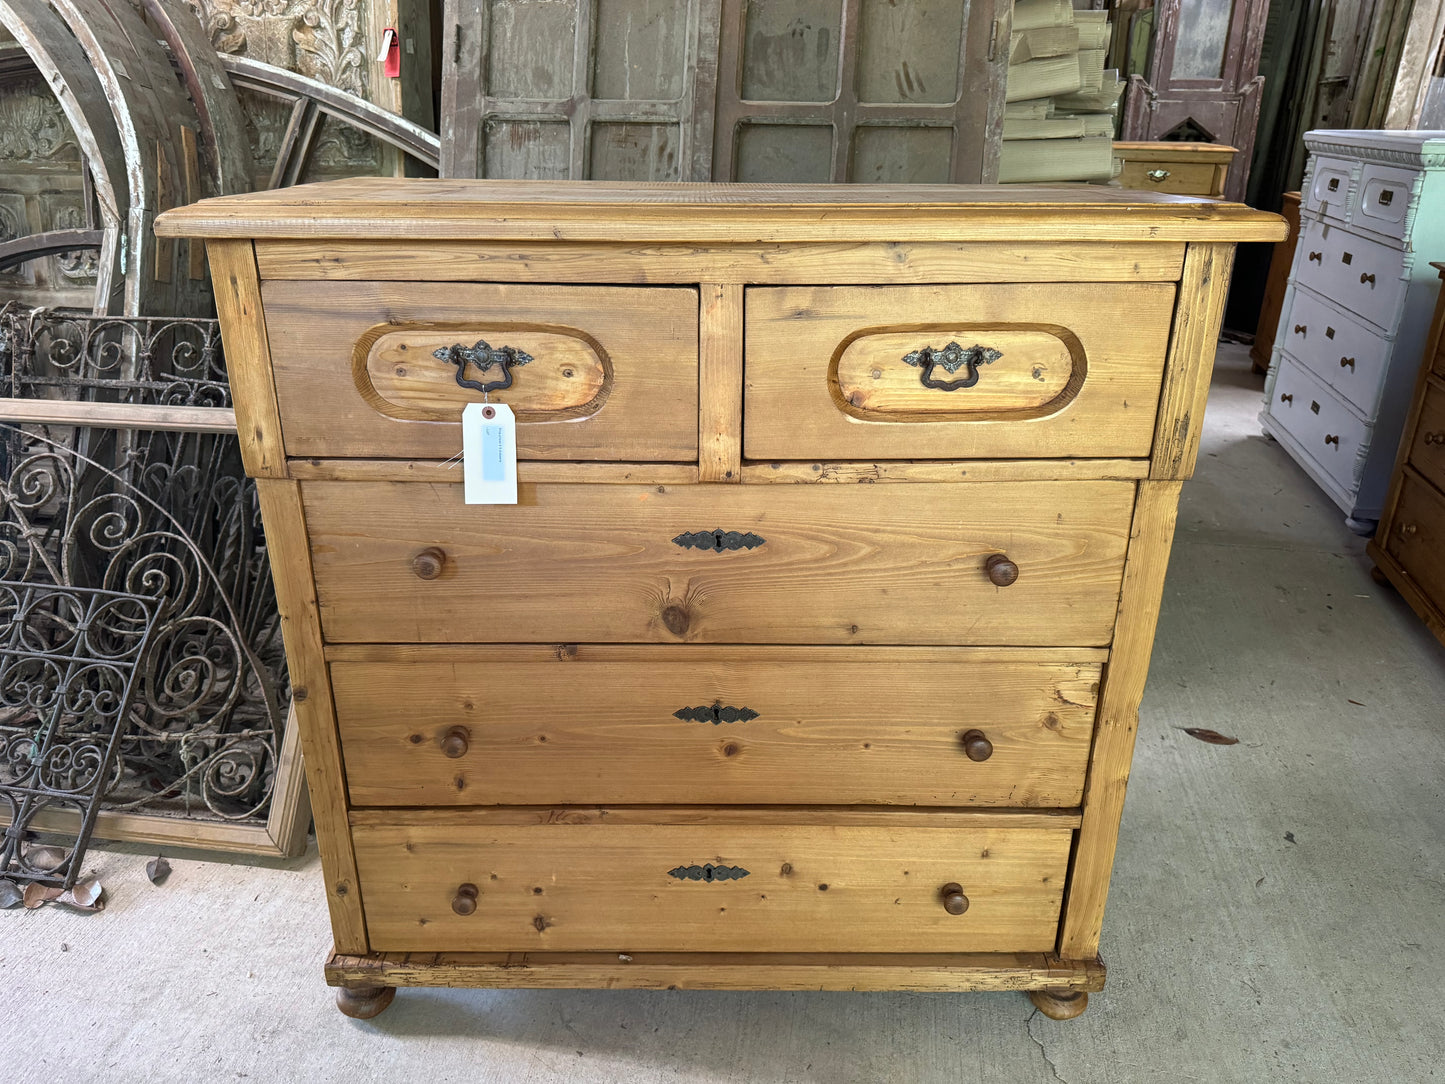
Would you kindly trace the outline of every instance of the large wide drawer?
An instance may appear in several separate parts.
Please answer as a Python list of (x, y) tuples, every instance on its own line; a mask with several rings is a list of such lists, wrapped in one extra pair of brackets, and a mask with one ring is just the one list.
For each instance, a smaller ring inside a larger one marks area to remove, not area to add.
[(754, 459), (1052, 457), (1146, 457), (1151, 451), (1175, 293), (1174, 284), (1042, 284), (1018, 285), (752, 288), (746, 294), (745, 456)]
[(1324, 222), (1314, 221), (1305, 224), (1293, 274), (1296, 282), (1333, 301), (1386, 332), (1394, 332), (1405, 287), (1400, 250)]
[(353, 837), (370, 946), (373, 951), (605, 951), (998, 952), (1050, 951), (1054, 946), (1072, 834), (1070, 829), (798, 826), (719, 824), (470, 824), (419, 818), (412, 824), (357, 826)]
[(1353, 413), (1328, 387), (1289, 358), (1281, 359), (1272, 399), (1268, 406), (1270, 416), (1284, 428), (1314, 461), (1342, 488), (1352, 493), (1357, 489), (1362, 465), (1361, 449), (1367, 447), (1371, 437), (1371, 428)]
[(460, 414), (467, 403), (483, 401), (483, 391), (458, 384), (458, 374), (476, 386), (512, 381), (511, 386), (488, 392), (491, 402), (508, 403), (517, 414), (517, 448), (521, 459), (695, 461), (698, 448), (698, 294), (689, 288), (374, 282), (269, 282), (262, 289), (286, 454), (305, 457), (394, 457), (445, 459), (461, 454)]
[(1075, 481), (852, 486), (726, 485), (653, 486), (553, 484), (522, 485), (516, 506), (467, 506), (459, 484), (310, 482), (301, 485), (323, 631), (332, 642), (644, 642), (980, 644), (1094, 646), (1111, 642), (1134, 498), (1133, 482)]
[(529, 804), (752, 804), (1070, 807), (1080, 802), (1091, 739), (1101, 663), (1006, 649), (607, 647), (580, 645), (561, 650), (507, 645), (478, 650), (445, 647), (381, 649), (330, 665), (351, 801), (358, 806)]
[(1409, 461), (1424, 477), (1445, 490), (1445, 382), (1427, 378), (1422, 389), (1422, 400), (1418, 420), (1411, 437), (1408, 455)]
[(1402, 474), (1400, 491), (1388, 536), (1381, 540), (1386, 550), (1400, 565), (1417, 585), (1422, 593), (1438, 605), (1445, 601), (1445, 496), (1421, 480), (1408, 468)]
[(1373, 417), (1380, 399), (1393, 347), (1392, 341), (1376, 329), (1344, 313), (1305, 290), (1295, 289), (1287, 326), (1282, 331), (1281, 348), (1336, 390), (1366, 416)]

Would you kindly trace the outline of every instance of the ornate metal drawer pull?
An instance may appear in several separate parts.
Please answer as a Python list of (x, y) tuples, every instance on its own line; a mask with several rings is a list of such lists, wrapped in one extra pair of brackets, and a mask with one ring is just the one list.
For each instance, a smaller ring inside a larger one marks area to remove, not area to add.
[(668, 871), (669, 876), (681, 880), (705, 881), (709, 883), (717, 881), (739, 880), (750, 875), (750, 870), (736, 866), (717, 866), (707, 864), (705, 865), (679, 866)]
[[(905, 355), (902, 359), (906, 364), (921, 368), (920, 379), (924, 387), (946, 391), (970, 388), (979, 382), (979, 365), (990, 364), (1003, 356), (1001, 351), (977, 344), (967, 349), (963, 348), (954, 340), (940, 350), (926, 347)], [(949, 381), (935, 379), (932, 374), (935, 367), (942, 367), (950, 376), (963, 367), (966, 375), (961, 380)]]
[[(508, 388), (513, 384), (511, 367), (524, 365), (534, 360), (532, 356), (511, 346), (493, 348), (484, 340), (478, 340), (474, 346), (466, 347), (459, 343), (434, 351), (433, 356), (456, 366), (456, 381), (459, 386), (487, 393)], [(468, 363), (484, 373), (495, 365), (501, 367), (502, 379), (485, 383), (463, 378)]]
[(746, 722), (758, 718), (760, 713), (746, 707), (719, 706), (715, 705), (682, 708), (672, 714), (679, 720), (717, 725), (723, 723)]
[(753, 549), (765, 543), (765, 539), (752, 532), (723, 531), (719, 528), (712, 531), (685, 532), (674, 537), (671, 541), (680, 547), (719, 552), (725, 550)]
[(1154, 169), (1147, 172), (1146, 176), (1153, 182), (1159, 183), (1167, 179), (1171, 174), (1170, 170), (1160, 169)]

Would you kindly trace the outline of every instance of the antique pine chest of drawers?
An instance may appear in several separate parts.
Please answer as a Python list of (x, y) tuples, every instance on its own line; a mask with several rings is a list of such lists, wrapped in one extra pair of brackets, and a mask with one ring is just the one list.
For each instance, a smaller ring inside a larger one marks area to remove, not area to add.
[[(962, 990), (1024, 989), (1051, 1015), (1074, 1016), (1103, 981), (1099, 933), (1180, 485), (1192, 469), (1234, 244), (1282, 237), (1282, 220), (1237, 205), (1097, 188), (657, 185), (361, 180), (207, 201), (162, 217), (162, 233), (207, 238), (246, 467), (257, 482), (280, 606), (336, 944), (325, 973), (349, 1015), (375, 1015), (402, 985)], [(484, 378), (517, 414), (518, 504), (464, 504), (458, 417)]]

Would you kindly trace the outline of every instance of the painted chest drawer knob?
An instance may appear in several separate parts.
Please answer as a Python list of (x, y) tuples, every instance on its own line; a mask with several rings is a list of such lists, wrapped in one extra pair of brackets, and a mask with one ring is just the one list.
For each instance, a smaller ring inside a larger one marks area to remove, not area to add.
[(1007, 587), (1013, 584), (1019, 577), (1019, 567), (1003, 553), (995, 553), (987, 558), (985, 562), (985, 570), (990, 581), (997, 587)]
[(1355, 365), (1355, 357), (1342, 357), (1340, 360), (1340, 368), (1350, 368), (1353, 372)]
[(950, 915), (962, 915), (969, 909), (970, 901), (964, 893), (961, 885), (955, 882), (944, 885), (941, 890), (941, 895), (944, 908)]
[(415, 555), (412, 560), (412, 568), (417, 577), (424, 580), (434, 580), (440, 577), (446, 562), (446, 553), (438, 547), (428, 547)]
[(975, 762), (982, 762), (988, 760), (993, 752), (992, 744), (983, 732), (977, 729), (970, 729), (963, 734), (961, 739), (964, 750), (969, 759)]
[(479, 888), (474, 883), (462, 883), (458, 887), (451, 903), (452, 910), (459, 916), (469, 916), (476, 911), (479, 894)]
[(1374, 273), (1361, 273), (1360, 280), (1361, 284), (1367, 284), (1373, 287), (1376, 281)]
[(442, 739), (440, 745), (442, 753), (449, 758), (456, 759), (463, 757), (469, 750), (469, 729), (459, 725), (449, 729)]

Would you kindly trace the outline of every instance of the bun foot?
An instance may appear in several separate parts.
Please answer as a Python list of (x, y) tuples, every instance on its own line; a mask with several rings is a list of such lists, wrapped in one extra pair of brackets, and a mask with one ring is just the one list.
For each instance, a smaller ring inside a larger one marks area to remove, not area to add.
[(392, 1002), (397, 988), (388, 986), (372, 986), (370, 987), (339, 987), (336, 992), (336, 1004), (341, 1013), (350, 1018), (366, 1020), (374, 1018), (384, 1011)]
[(1050, 1019), (1065, 1020), (1077, 1017), (1085, 1011), (1088, 1003), (1088, 992), (1073, 990), (1041, 990), (1029, 990), (1028, 995), (1034, 1006)]

